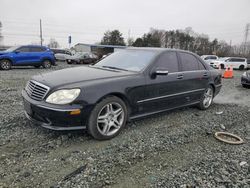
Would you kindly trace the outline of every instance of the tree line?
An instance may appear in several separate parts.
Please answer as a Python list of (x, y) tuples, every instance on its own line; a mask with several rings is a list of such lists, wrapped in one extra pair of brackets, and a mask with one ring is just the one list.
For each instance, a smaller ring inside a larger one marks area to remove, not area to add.
[[(191, 27), (188, 27), (183, 30), (169, 30), (169, 31), (154, 29), (152, 27), (148, 33), (143, 34), (143, 36), (135, 39), (129, 38), (127, 44), (128, 46), (141, 47), (159, 47), (181, 49), (191, 51), (199, 55), (212, 54), (217, 55), (221, 57), (226, 56), (239, 56), (250, 57), (250, 43), (239, 45), (230, 46), (227, 42), (223, 41), (219, 41), (215, 38), (216, 39), (209, 40), (209, 36), (205, 34), (200, 34), (193, 31)], [(122, 33), (118, 30), (109, 31), (105, 32), (100, 44), (113, 45), (118, 45), (125, 46), (126, 44), (123, 37), (122, 38)]]

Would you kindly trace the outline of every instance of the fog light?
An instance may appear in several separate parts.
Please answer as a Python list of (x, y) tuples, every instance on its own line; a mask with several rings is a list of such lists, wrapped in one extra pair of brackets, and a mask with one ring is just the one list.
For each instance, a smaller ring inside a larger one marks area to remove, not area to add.
[(71, 115), (78, 115), (82, 112), (81, 111), (80, 109), (76, 109), (78, 110), (71, 111), (70, 114)]

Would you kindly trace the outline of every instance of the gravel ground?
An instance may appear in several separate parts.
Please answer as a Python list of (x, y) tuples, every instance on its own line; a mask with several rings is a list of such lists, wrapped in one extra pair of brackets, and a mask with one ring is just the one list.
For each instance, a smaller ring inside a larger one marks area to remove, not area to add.
[[(44, 129), (30, 124), (24, 116), (21, 95), (21, 90), (32, 75), (61, 68), (70, 67), (64, 63), (59, 62), (57, 67), (50, 70), (21, 68), (0, 72), (0, 152), (0, 187), (184, 187), (250, 187), (250, 90), (240, 87), (240, 76), (242, 72), (236, 70), (234, 79), (223, 80), (223, 87), (211, 108), (205, 111), (201, 111), (193, 107), (180, 109), (131, 122), (119, 136), (109, 141), (95, 141), (83, 131), (57, 132)], [(217, 131), (226, 131), (237, 134), (243, 138), (245, 143), (241, 145), (230, 145), (217, 141), (212, 135)], [(219, 116), (216, 112), (222, 112)]]

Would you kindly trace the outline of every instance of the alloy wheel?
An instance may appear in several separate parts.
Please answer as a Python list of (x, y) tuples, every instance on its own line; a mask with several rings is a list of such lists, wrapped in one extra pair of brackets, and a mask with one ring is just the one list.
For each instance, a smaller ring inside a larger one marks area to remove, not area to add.
[(11, 66), (9, 61), (5, 60), (4, 59), (1, 63), (1, 67), (3, 70), (7, 70), (10, 69)]
[(124, 116), (125, 114), (123, 109), (121, 105), (115, 102), (113, 102), (105, 105), (100, 111), (97, 117), (97, 128), (100, 133), (105, 136), (111, 136), (115, 134), (121, 128), (123, 124), (125, 119)]
[(213, 89), (209, 87), (210, 88), (207, 88), (204, 94), (203, 104), (205, 108), (207, 108), (211, 105), (213, 98)]

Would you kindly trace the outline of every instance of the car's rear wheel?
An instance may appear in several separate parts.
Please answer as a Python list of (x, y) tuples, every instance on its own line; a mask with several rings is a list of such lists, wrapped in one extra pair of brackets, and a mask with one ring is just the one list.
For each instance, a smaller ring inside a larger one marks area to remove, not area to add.
[(205, 90), (203, 95), (202, 96), (199, 105), (198, 103), (198, 108), (202, 110), (204, 110), (208, 109), (211, 105), (213, 101), (214, 95), (214, 90), (212, 86), (210, 84)]
[(244, 70), (245, 66), (244, 68), (244, 65), (240, 65), (239, 68), (239, 70)]
[(245, 88), (250, 88), (250, 86), (245, 84), (243, 84), (241, 85)]
[(88, 124), (88, 130), (89, 134), (93, 136), (95, 139), (100, 140), (105, 140), (110, 139), (118, 135), (122, 129), (125, 125), (127, 120), (127, 108), (125, 104), (120, 98), (113, 96), (104, 99), (96, 105), (91, 113)]
[(0, 69), (3, 70), (7, 70), (11, 69), (11, 62), (8, 60), (6, 59), (4, 59), (0, 61)]
[(52, 67), (51, 61), (47, 60), (44, 60), (42, 64), (43, 68), (47, 69), (50, 68), (51, 68), (51, 65)]

